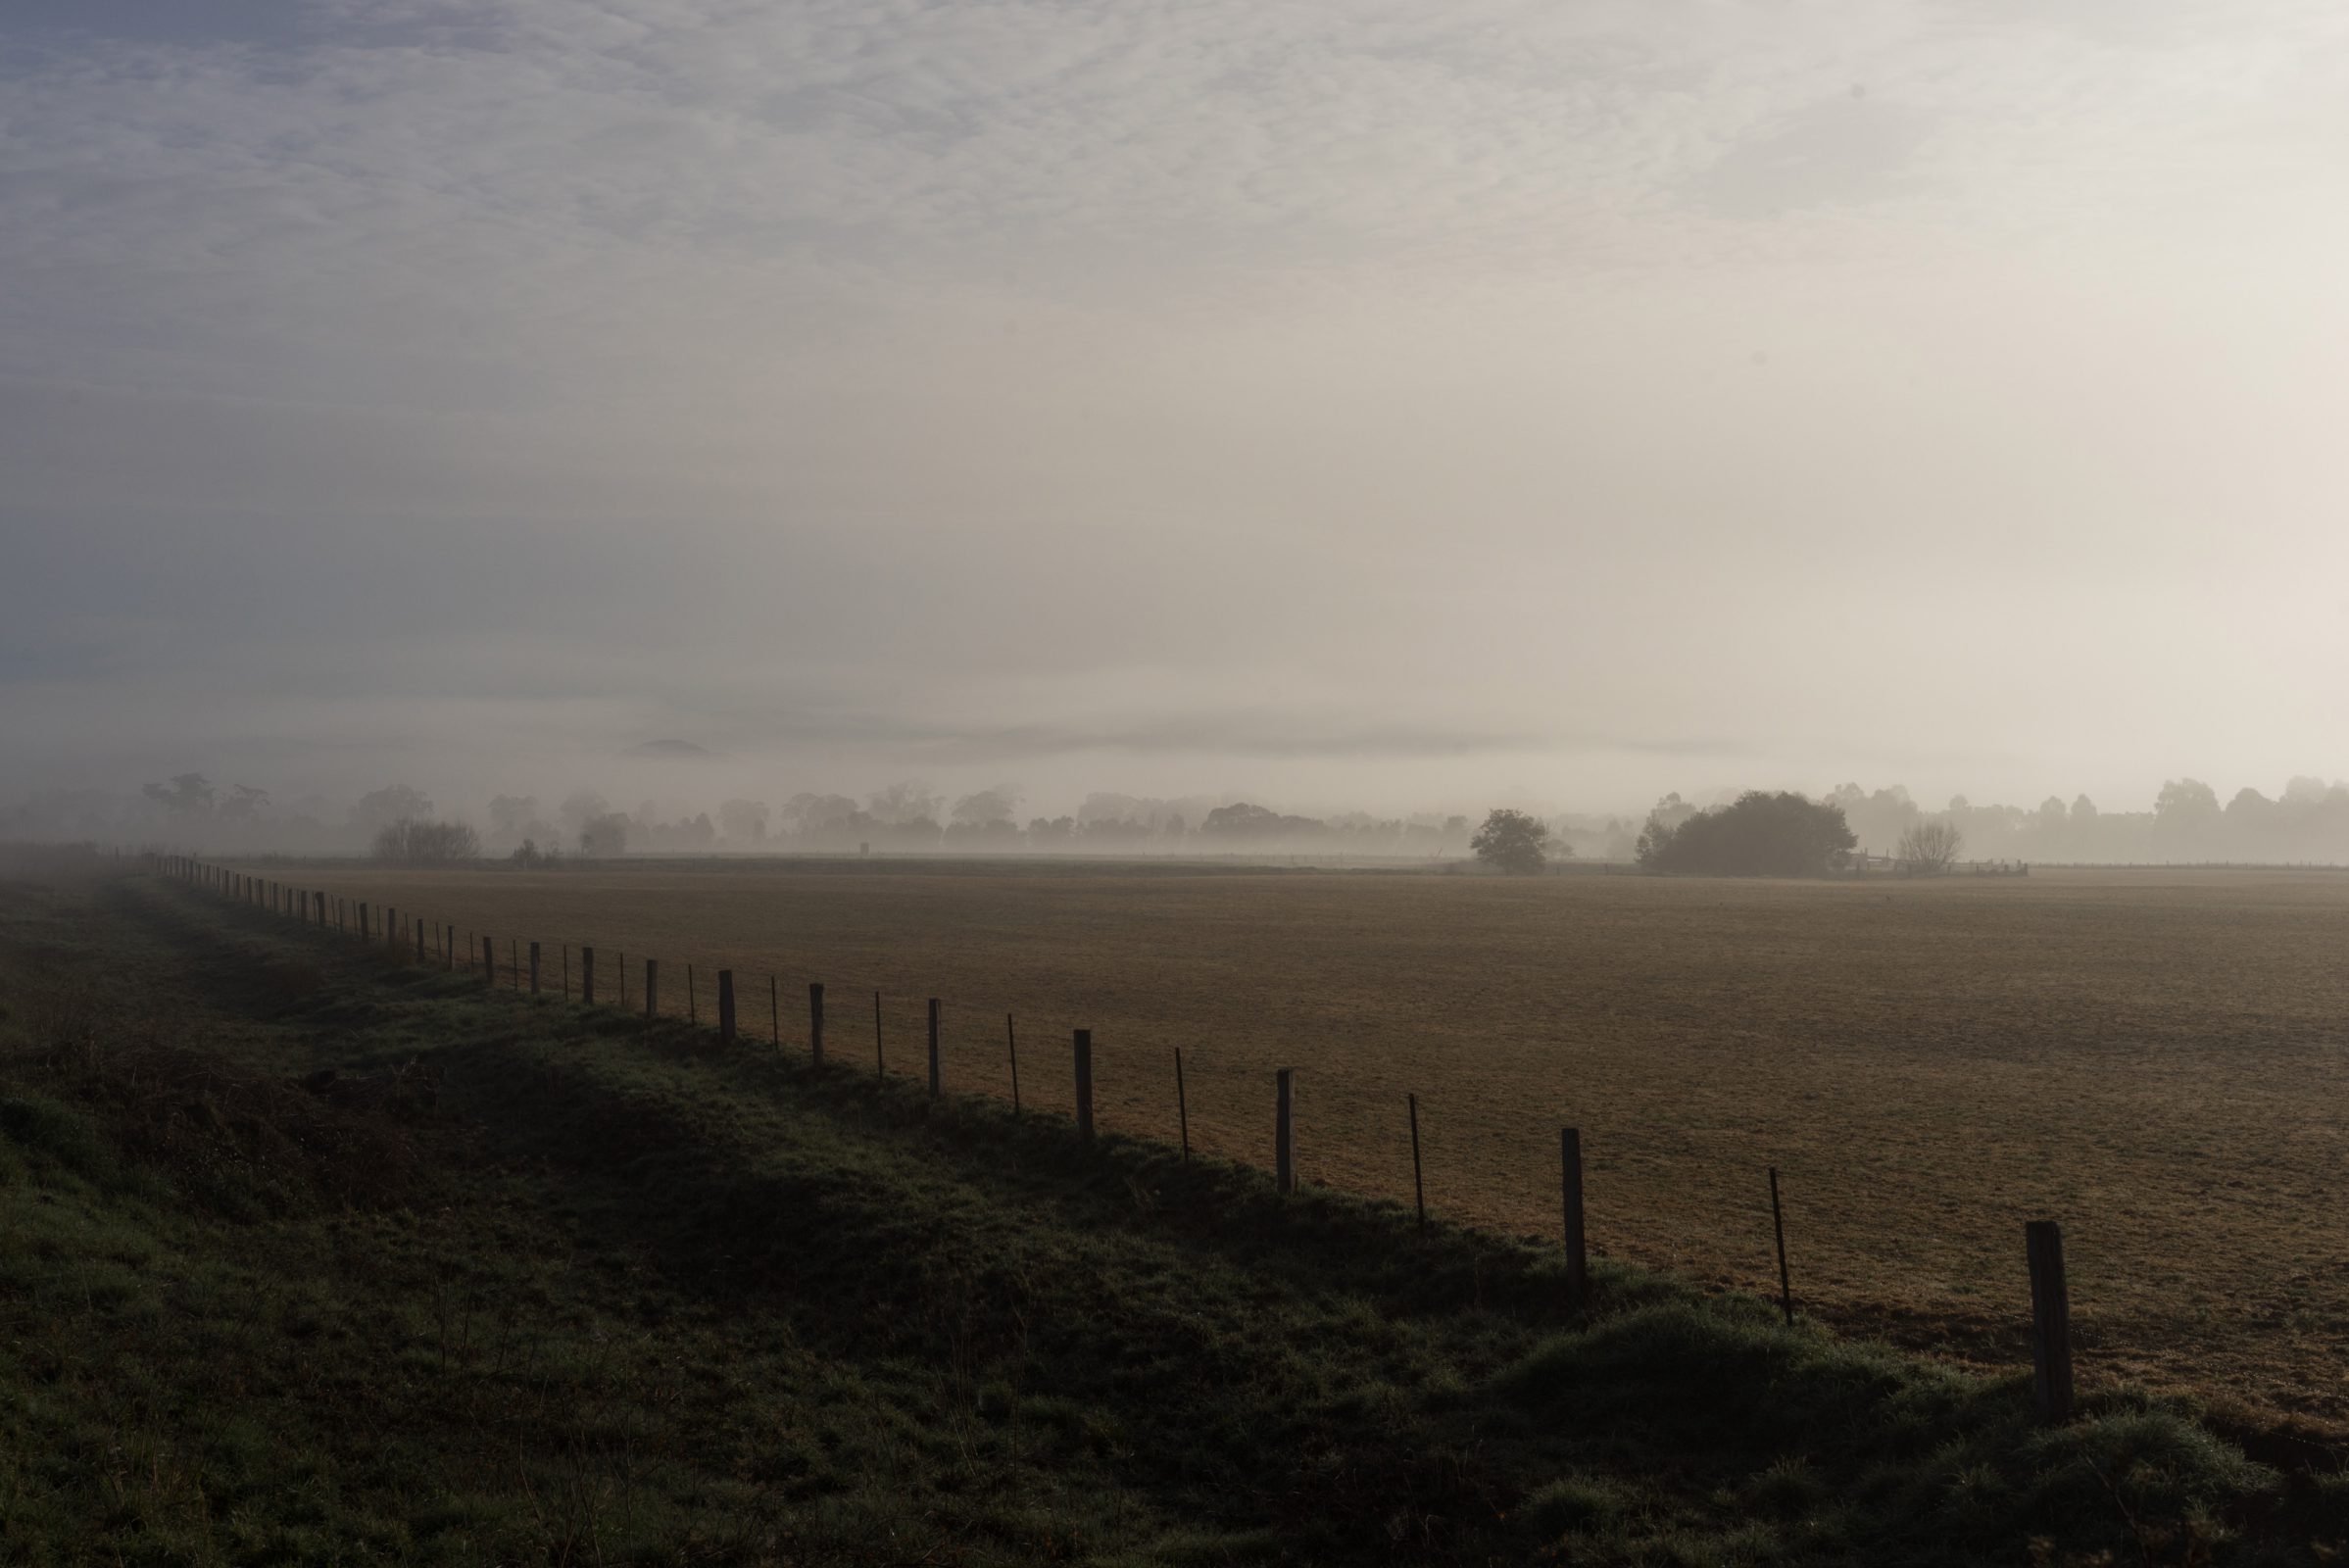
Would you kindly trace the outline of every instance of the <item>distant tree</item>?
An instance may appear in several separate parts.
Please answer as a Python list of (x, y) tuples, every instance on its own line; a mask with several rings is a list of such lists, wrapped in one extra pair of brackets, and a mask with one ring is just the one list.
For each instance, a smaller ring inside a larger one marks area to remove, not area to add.
[(1494, 808), (1470, 841), (1477, 859), (1507, 874), (1538, 874), (1545, 863), (1544, 851), (1549, 838), (1549, 828), (1538, 818), (1510, 808)]
[(512, 863), (526, 868), (534, 868), (556, 863), (561, 858), (560, 846), (552, 845), (541, 851), (534, 838), (525, 836), (520, 845), (508, 857)]
[(446, 862), (476, 858), (480, 850), (479, 836), (471, 826), (458, 822), (441, 822), (403, 817), (378, 829), (372, 839), (371, 852), (376, 859), (410, 862)]
[(239, 784), (232, 787), (229, 797), (218, 804), (217, 813), (222, 820), (249, 822), (258, 821), (269, 805), (269, 797), (267, 791), (250, 785)]
[(911, 824), (937, 818), (945, 806), (945, 798), (932, 792), (928, 784), (917, 781), (903, 781), (876, 793), (869, 798), (867, 808), (869, 815), (877, 822), (884, 824)]
[(2222, 818), (2222, 810), (2214, 789), (2202, 781), (2189, 778), (2166, 781), (2156, 800), (2153, 828), (2156, 838), (2170, 854), (2209, 853), (2214, 833)]
[(1000, 785), (964, 796), (954, 803), (950, 819), (951, 827), (968, 829), (992, 829), (1016, 826), (1016, 810), (1022, 799), (1013, 786)]
[(489, 803), (488, 813), (492, 838), (503, 840), (528, 836), (530, 825), (541, 811), (540, 801), (535, 796), (516, 796), (500, 794)]
[(719, 828), (727, 842), (763, 842), (770, 814), (769, 808), (762, 802), (736, 799), (720, 804), (717, 819)]
[(851, 838), (872, 821), (853, 800), (844, 796), (802, 793), (791, 798), (782, 808), (781, 821), (786, 831), (809, 837), (839, 840)]
[(565, 834), (576, 835), (592, 820), (611, 813), (612, 808), (607, 799), (598, 792), (583, 788), (575, 790), (565, 797), (558, 808), (557, 823)]
[(208, 779), (202, 773), (189, 772), (174, 776), (167, 783), (148, 783), (141, 792), (175, 815), (209, 815), (215, 804), (215, 791)]
[(1328, 826), (1319, 819), (1280, 813), (1253, 804), (1242, 802), (1214, 808), (1207, 812), (1199, 832), (1202, 838), (1248, 840), (1286, 840), (1316, 837), (1326, 832)]
[(587, 821), (579, 830), (578, 845), (581, 855), (593, 857), (616, 857), (624, 855), (630, 827), (629, 819), (622, 813), (608, 811)]
[(1953, 823), (1942, 819), (1927, 819), (1905, 830), (1898, 841), (1896, 856), (1909, 874), (1937, 874), (1945, 872), (1955, 863), (1964, 846), (1963, 835)]
[(1839, 863), (1857, 842), (1838, 806), (1813, 802), (1796, 793), (1749, 791), (1729, 806), (1697, 811), (1674, 826), (1662, 811), (1652, 813), (1636, 846), (1639, 865), (1650, 870), (1718, 874), (1802, 876), (1819, 874)]
[(354, 826), (373, 835), (385, 826), (404, 820), (423, 821), (434, 816), (434, 803), (420, 791), (405, 784), (395, 784), (364, 795), (350, 810), (350, 820)]

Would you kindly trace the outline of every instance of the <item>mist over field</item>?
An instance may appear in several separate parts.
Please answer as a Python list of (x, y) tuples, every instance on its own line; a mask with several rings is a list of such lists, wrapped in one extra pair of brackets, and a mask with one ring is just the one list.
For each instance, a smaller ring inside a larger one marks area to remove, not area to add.
[[(186, 772), (268, 791), (272, 821), (333, 843), (363, 795), (404, 782), (483, 827), (493, 797), (593, 790), (660, 818), (930, 779), (945, 805), (1017, 779), (1022, 820), (1079, 815), (1089, 794), (1405, 821), (1510, 804), (1588, 818), (1586, 851), (1673, 792), (1903, 783), (1917, 798), (2149, 812), (2167, 780), (2285, 797), (2348, 770), (2343, 309), (2344, 19), (2309, 4), (1714, 7), (1518, 4), (1142, 8), (506, 0), (380, 4), (22, 0), (0, 16), (0, 803), (43, 800), (17, 831), (73, 820), (53, 791), (128, 794)], [(2340, 856), (2335, 830), (2253, 808), (2224, 833), (2195, 816), (2174, 848)], [(713, 754), (706, 766), (625, 755), (670, 736)]]

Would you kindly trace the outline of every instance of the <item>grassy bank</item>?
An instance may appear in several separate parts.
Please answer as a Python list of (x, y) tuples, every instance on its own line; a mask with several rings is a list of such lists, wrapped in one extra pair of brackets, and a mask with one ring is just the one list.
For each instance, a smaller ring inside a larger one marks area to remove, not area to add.
[(2260, 1468), (2177, 1405), (2102, 1390), (2072, 1428), (2034, 1430), (2020, 1382), (1983, 1382), (1777, 1322), (1764, 1304), (1604, 1265), (1589, 1315), (1563, 1312), (1555, 1261), (1539, 1250), (1327, 1194), (1277, 1202), (1261, 1174), (1118, 1139), (1081, 1149), (1063, 1124), (746, 1049), (724, 1054), (686, 1028), (476, 990), (143, 877), (87, 875), (0, 886), (0, 1540), (17, 1562), (416, 1561), (983, 1563), (1742, 1562), (2313, 1561), (2345, 1532), (2349, 1495), (2329, 1475)]

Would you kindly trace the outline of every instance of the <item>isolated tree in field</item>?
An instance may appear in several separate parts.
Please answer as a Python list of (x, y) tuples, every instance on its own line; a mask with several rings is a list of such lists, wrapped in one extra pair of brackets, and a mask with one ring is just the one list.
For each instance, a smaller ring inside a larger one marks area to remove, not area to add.
[(421, 821), (435, 814), (434, 803), (418, 789), (403, 784), (395, 784), (364, 795), (350, 810), (350, 820), (354, 825), (370, 834), (378, 832), (384, 827), (405, 819)]
[(1549, 829), (1541, 819), (1511, 808), (1494, 808), (1471, 839), (1471, 847), (1479, 860), (1507, 874), (1538, 874), (1543, 867)]
[(444, 862), (477, 858), (480, 850), (479, 836), (471, 826), (458, 822), (439, 822), (403, 817), (377, 830), (370, 847), (374, 858), (410, 862)]
[(1837, 863), (1857, 843), (1840, 808), (1790, 792), (1748, 791), (1730, 806), (1698, 811), (1675, 825), (1661, 812), (1652, 813), (1637, 844), (1639, 863), (1648, 870), (1714, 874), (1798, 876), (1819, 875)]
[(1897, 844), (1897, 858), (1910, 874), (1937, 874), (1945, 872), (1955, 863), (1964, 847), (1963, 835), (1954, 824), (1944, 819), (1931, 819), (1918, 823), (1904, 831)]

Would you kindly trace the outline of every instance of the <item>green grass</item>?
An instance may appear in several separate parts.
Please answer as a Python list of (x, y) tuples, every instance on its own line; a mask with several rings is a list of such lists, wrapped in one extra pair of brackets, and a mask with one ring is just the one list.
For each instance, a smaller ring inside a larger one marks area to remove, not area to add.
[[(1779, 1321), (1767, 1305), (1603, 1264), (1588, 1315), (1563, 1310), (1558, 1261), (1536, 1248), (1317, 1192), (1280, 1202), (1262, 1174), (1115, 1138), (1085, 1149), (1065, 1124), (737, 1048), (681, 1028), (475, 990), (142, 877), (0, 883), (0, 1556), (11, 1562), (1124, 1563), (1557, 1562), (1668, 1564), (2318, 1561), (2349, 1521), (2338, 1477), (2263, 1470), (2175, 1403), (2104, 1390), (2073, 1427), (2034, 1428), (2020, 1382), (1982, 1382)], [(151, 978), (135, 1004), (99, 982), (115, 967)]]

